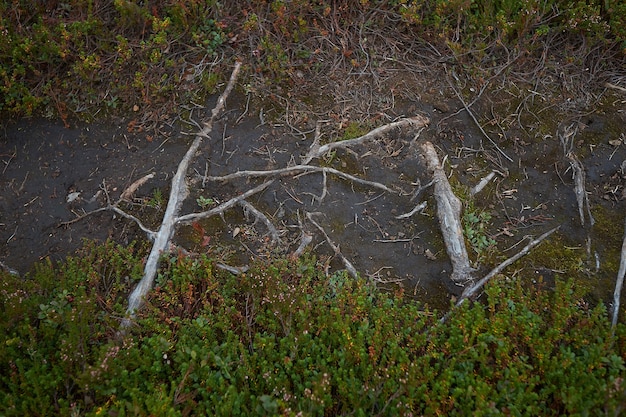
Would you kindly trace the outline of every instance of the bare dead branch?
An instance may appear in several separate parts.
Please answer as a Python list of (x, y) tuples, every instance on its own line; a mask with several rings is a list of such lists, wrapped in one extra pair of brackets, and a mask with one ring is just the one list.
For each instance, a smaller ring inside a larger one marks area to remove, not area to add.
[(427, 202), (425, 201), (416, 206), (416, 207), (409, 212), (401, 215), (395, 216), (396, 219), (403, 219), (408, 218), (415, 214), (416, 213), (423, 211), (427, 206)]
[(471, 297), (485, 285), (489, 280), (503, 271), (507, 267), (519, 259), (527, 254), (536, 246), (560, 228), (560, 225), (554, 228), (542, 234), (542, 235), (528, 243), (523, 249), (513, 256), (504, 261), (497, 266), (483, 278), (470, 287), (466, 288), (459, 299), (457, 301), (456, 306), (461, 305), (466, 300)]
[(492, 171), (491, 173), (481, 179), (477, 185), (473, 187), (470, 191), (470, 194), (473, 196), (483, 190), (486, 185), (493, 179), (495, 175), (495, 171)]
[(624, 237), (621, 251), (621, 255), (620, 266), (617, 277), (616, 282), (613, 299), (612, 318), (612, 332), (614, 333), (616, 324), (618, 320), (620, 303), (621, 293), (624, 279), (626, 272), (626, 221), (625, 219), (624, 232)]
[[(203, 140), (212, 131), (214, 123), (219, 113), (223, 110), (226, 100), (233, 88), (241, 67), (241, 62), (236, 62), (228, 83), (224, 91), (220, 96), (212, 112), (210, 120), (204, 124), (204, 128), (199, 131), (180, 163), (172, 181), (172, 185), (168, 202), (162, 222), (145, 265), (143, 277), (129, 296), (129, 304), (126, 312), (130, 318), (134, 317), (136, 310), (142, 305), (144, 297), (152, 287), (160, 256), (167, 248), (179, 219), (178, 216), (182, 203), (189, 194), (185, 180), (189, 165), (199, 148)], [(125, 328), (131, 324), (129, 319), (125, 319), (122, 323), (122, 328)]]
[(197, 213), (192, 213), (181, 216), (175, 219), (175, 222), (179, 224), (190, 224), (195, 221), (211, 217), (215, 215), (224, 213), (227, 210), (238, 204), (242, 201), (255, 194), (264, 190), (272, 184), (275, 180), (270, 180), (261, 184), (256, 187), (245, 192), (209, 210)]
[(429, 123), (429, 119), (420, 115), (413, 116), (415, 117), (401, 119), (397, 121), (379, 127), (371, 131), (364, 135), (357, 138), (336, 142), (333, 142), (319, 147), (315, 153), (312, 153), (313, 157), (319, 157), (334, 149), (341, 148), (345, 148), (371, 140), (376, 140), (392, 130), (410, 126), (416, 129), (426, 127)]
[(585, 210), (589, 220), (591, 226), (595, 225), (595, 220), (591, 214), (589, 201), (587, 193), (585, 189), (585, 174), (583, 166), (581, 162), (573, 152), (569, 152), (567, 156), (574, 173), (574, 184), (575, 182), (574, 190), (576, 197), (581, 225), (585, 226)]
[(239, 200), (238, 204), (243, 207), (246, 212), (250, 213), (257, 219), (264, 223), (270, 234), (272, 238), (273, 243), (280, 241), (280, 235), (277, 229), (265, 214), (258, 210), (251, 204), (245, 200)]
[(421, 145), (424, 157), (429, 170), (435, 182), (434, 187), (434, 193), (437, 204), (437, 214), (439, 221), (442, 234), (448, 255), (453, 267), (451, 278), (455, 283), (463, 283), (473, 278), (472, 275), (475, 271), (470, 264), (464, 240), (460, 217), (461, 215), (461, 203), (453, 192), (441, 165), (434, 147), (429, 141)]
[(239, 178), (262, 177), (283, 175), (302, 172), (305, 173), (315, 173), (319, 172), (336, 175), (337, 176), (362, 185), (380, 189), (388, 192), (397, 194), (398, 192), (389, 188), (385, 185), (380, 183), (359, 178), (330, 167), (321, 167), (310, 165), (296, 165), (294, 166), (271, 170), (244, 170), (222, 176), (209, 176), (207, 180), (216, 181), (228, 181)]
[(134, 194), (139, 187), (155, 176), (155, 173), (153, 172), (142, 177), (134, 182), (121, 193), (120, 200), (126, 201), (130, 202), (133, 198)]
[(296, 259), (300, 257), (304, 252), (304, 251), (308, 245), (312, 242), (313, 238), (312, 234), (307, 233), (302, 230), (300, 237), (300, 243), (298, 247), (290, 256), (291, 259)]
[(326, 233), (324, 229), (313, 219), (313, 215), (320, 213), (306, 213), (307, 218), (322, 234), (325, 238), (327, 242), (334, 252), (341, 260), (349, 274), (354, 278), (358, 278), (358, 274), (356, 269), (348, 259), (341, 253), (340, 248), (336, 245), (334, 243)]

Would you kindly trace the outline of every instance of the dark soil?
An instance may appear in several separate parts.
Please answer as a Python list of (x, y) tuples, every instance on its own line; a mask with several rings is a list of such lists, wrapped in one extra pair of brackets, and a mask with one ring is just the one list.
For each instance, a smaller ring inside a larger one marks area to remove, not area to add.
[[(396, 104), (385, 113), (387, 119), (421, 113), (432, 119), (429, 128), (421, 133), (419, 140), (430, 140), (437, 146), (456, 189), (469, 208), (467, 190), (495, 169), (497, 177), (470, 203), (476, 212), (484, 211), (493, 216), (484, 233), (497, 242), (497, 248), (469, 254), (483, 272), (523, 247), (529, 235), (536, 236), (559, 224), (561, 230), (526, 260), (510, 267), (510, 277), (525, 271), (547, 280), (557, 276), (574, 276), (604, 300), (612, 291), (619, 262), (626, 188), (626, 115), (619, 97), (606, 106), (569, 120), (557, 120), (547, 111), (533, 126), (507, 125), (498, 136), (494, 122), (488, 130), (501, 152), (480, 131), (456, 98), (432, 96)], [(450, 293), (459, 293), (448, 279), (450, 268), (435, 216), (435, 205), (430, 189), (411, 202), (416, 182), (428, 183), (425, 171), (411, 147), (412, 138), (400, 132), (381, 143), (363, 145), (318, 162), (404, 191), (395, 196), (329, 176), (325, 200), (315, 199), (324, 191), (322, 174), (279, 178), (268, 190), (248, 201), (267, 215), (282, 232), (283, 245), (268, 247), (265, 227), (236, 208), (225, 216), (180, 229), (175, 241), (189, 251), (206, 253), (234, 266), (277, 252), (290, 253), (297, 247), (301, 224), (315, 236), (311, 249), (334, 269), (342, 266), (318, 232), (304, 221), (304, 212), (320, 212), (316, 219), (359, 271), (384, 285), (403, 284), (417, 297), (435, 306), (447, 307)], [(169, 193), (169, 182), (191, 138), (175, 130), (154, 138), (143, 133), (128, 133), (127, 122), (119, 120), (65, 128), (61, 122), (27, 119), (3, 124), (0, 140), (1, 169), (0, 176), (0, 261), (24, 275), (36, 261), (48, 258), (58, 262), (81, 246), (82, 239), (114, 239), (123, 243), (146, 238), (136, 225), (109, 212), (98, 213), (69, 224), (63, 224), (106, 204), (105, 188), (113, 201), (135, 180), (153, 171), (157, 175), (137, 191), (134, 202), (123, 207), (156, 229)], [(195, 160), (189, 176), (192, 192), (182, 212), (199, 211), (198, 196), (222, 202), (255, 186), (259, 179), (229, 183), (203, 182), (204, 175), (221, 175), (245, 169), (274, 169), (298, 163), (313, 141), (314, 120), (286, 123), (277, 116), (274, 121), (259, 120), (260, 105), (247, 113), (245, 96), (230, 98), (227, 111)], [(573, 173), (558, 136), (567, 125), (576, 124), (573, 150), (587, 171), (586, 186), (596, 224), (581, 226), (574, 190)], [(394, 217), (409, 211), (422, 200), (428, 201), (427, 210), (401, 221)], [(182, 126), (193, 134), (194, 127)]]

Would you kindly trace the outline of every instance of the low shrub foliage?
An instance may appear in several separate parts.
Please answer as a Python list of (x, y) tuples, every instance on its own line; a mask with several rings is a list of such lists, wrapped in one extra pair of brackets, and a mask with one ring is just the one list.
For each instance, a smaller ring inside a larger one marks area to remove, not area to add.
[(72, 115), (88, 119), (98, 114), (151, 108), (154, 119), (166, 118), (192, 99), (212, 93), (228, 65), (218, 66), (224, 56), (244, 60), (252, 84), (293, 87), (316, 75), (332, 73), (339, 68), (348, 71), (380, 64), (379, 52), (398, 40), (404, 40), (407, 49), (418, 38), (450, 54), (461, 64), (480, 67), (512, 50), (541, 55), (546, 50), (574, 61), (579, 47), (626, 50), (626, 4), (617, 0), (501, 0), (497, 1), (441, 0), (418, 1), (404, 0), (362, 0), (357, 2), (260, 0), (220, 2), (215, 0), (182, 0), (141, 2), (132, 0), (97, 1), (81, 0), (38, 2), (27, 0), (0, 0), (0, 112), (11, 115), (29, 115), (37, 112), (66, 119)]
[(117, 332), (128, 292), (141, 275), (142, 248), (88, 243), (80, 254), (57, 266), (44, 262), (27, 278), (3, 275), (0, 290), (0, 414), (8, 416), (81, 415), (329, 415), (600, 415), (618, 413), (625, 402), (623, 381), (626, 334), (620, 324), (613, 338), (604, 305), (590, 307), (570, 282), (559, 282), (555, 288), (525, 287), (518, 281), (500, 280), (487, 288), (484, 302), (468, 303), (453, 312), (444, 324), (439, 323), (438, 314), (406, 297), (402, 289), (383, 293), (363, 279), (352, 279), (340, 271), (327, 277), (312, 257), (295, 262), (281, 258), (257, 265), (238, 277), (216, 269), (211, 259), (170, 256), (164, 260), (155, 288), (133, 326), (123, 338)]

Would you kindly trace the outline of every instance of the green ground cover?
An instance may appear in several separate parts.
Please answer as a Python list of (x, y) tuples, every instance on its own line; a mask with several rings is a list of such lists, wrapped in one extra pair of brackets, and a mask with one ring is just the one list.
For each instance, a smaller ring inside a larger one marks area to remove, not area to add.
[[(546, 49), (575, 61), (596, 48), (623, 52), (626, 48), (626, 5), (616, 0), (597, 0), (584, 2), (569, 0), (442, 1), (434, 0), (419, 2), (392, 0), (341, 2), (322, 0), (220, 2), (213, 0), (189, 0), (140, 2), (127, 0), (102, 1), (82, 0), (35, 2), (24, 0), (1, 0), (0, 10), (0, 113), (18, 116), (36, 113), (67, 119), (71, 117), (90, 119), (106, 113), (127, 112), (132, 109), (151, 112), (153, 118), (166, 118), (179, 111), (179, 105), (214, 92), (214, 88), (235, 59), (244, 61), (247, 72), (247, 85), (257, 90), (314, 86), (319, 81), (316, 76), (334, 73), (340, 78), (344, 72), (376, 64), (377, 52), (384, 51), (387, 60), (413, 59), (405, 51), (393, 49), (394, 43), (402, 39), (417, 40), (449, 55), (443, 60), (471, 67), (476, 71), (520, 51), (531, 57), (541, 57)], [(432, 55), (435, 62), (443, 58)], [(359, 36), (367, 31), (369, 37)]]
[(87, 244), (79, 255), (58, 266), (43, 262), (27, 279), (4, 274), (0, 290), (0, 409), (3, 415), (170, 415), (617, 415), (626, 401), (623, 384), (626, 329), (620, 324), (613, 338), (604, 305), (590, 307), (571, 284), (560, 281), (553, 290), (541, 286), (525, 288), (517, 281), (498, 280), (487, 288), (484, 302), (458, 308), (444, 325), (439, 323), (440, 315), (406, 297), (402, 289), (383, 293), (364, 280), (351, 278), (340, 272), (327, 277), (312, 257), (298, 262), (280, 260), (254, 265), (245, 275), (234, 276), (215, 268), (211, 259), (170, 256), (164, 262), (156, 287), (134, 325), (124, 337), (117, 334), (129, 291), (140, 275), (143, 250), (110, 244)]

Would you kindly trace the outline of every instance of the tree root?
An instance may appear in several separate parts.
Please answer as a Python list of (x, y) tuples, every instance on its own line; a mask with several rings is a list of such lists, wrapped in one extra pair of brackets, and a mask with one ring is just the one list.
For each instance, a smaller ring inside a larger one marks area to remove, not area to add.
[(426, 161), (427, 166), (435, 182), (434, 187), (434, 194), (437, 204), (437, 215), (447, 252), (453, 267), (453, 271), (450, 278), (457, 284), (462, 284), (471, 280), (475, 269), (471, 267), (464, 241), (463, 230), (461, 223), (461, 203), (453, 192), (441, 165), (438, 157), (433, 145), (429, 142), (425, 142), (422, 146), (422, 154)]

